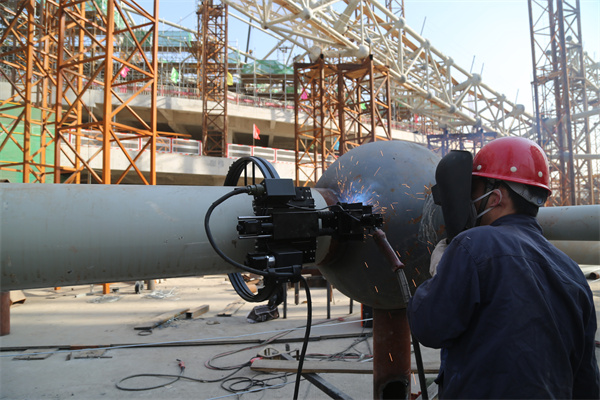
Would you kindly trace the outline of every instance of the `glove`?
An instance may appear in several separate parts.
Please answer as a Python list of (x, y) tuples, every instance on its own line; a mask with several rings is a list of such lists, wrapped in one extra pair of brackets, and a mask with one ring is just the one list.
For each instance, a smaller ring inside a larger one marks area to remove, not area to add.
[(437, 267), (448, 245), (446, 239), (442, 239), (435, 247), (431, 255), (429, 271), (432, 277), (436, 274)]

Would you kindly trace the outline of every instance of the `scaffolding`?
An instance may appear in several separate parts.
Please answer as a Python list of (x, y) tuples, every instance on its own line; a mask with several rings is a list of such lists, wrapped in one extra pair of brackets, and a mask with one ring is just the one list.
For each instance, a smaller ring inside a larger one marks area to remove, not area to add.
[(57, 30), (56, 21), (53, 17), (57, 7), (53, 2), (25, 1), (11, 1), (0, 3), (0, 78), (9, 85), (8, 93), (0, 101), (0, 169), (2, 176), (14, 182), (33, 183), (47, 183), (46, 178), (55, 173), (54, 164), (54, 135), (55, 111), (53, 107), (52, 90), (55, 77), (51, 74), (56, 64), (56, 40), (53, 34)]
[(322, 55), (315, 63), (294, 63), (296, 180), (296, 185), (313, 186), (327, 168), (341, 155), (357, 146), (378, 140), (391, 140), (390, 85), (387, 68), (374, 65), (372, 56), (355, 63), (328, 63)]
[[(153, 14), (140, 8), (135, 2), (126, 0), (108, 0), (101, 2), (60, 2), (57, 15), (59, 23), (58, 38), (57, 82), (56, 87), (57, 97), (56, 152), (60, 163), (57, 167), (56, 183), (80, 183), (83, 170), (87, 172), (89, 180), (102, 184), (122, 183), (131, 170), (134, 176), (130, 181), (156, 185), (156, 147), (157, 141), (156, 114), (158, 27), (158, 5), (155, 1)], [(140, 116), (131, 105), (139, 95), (149, 96), (151, 115)], [(111, 158), (122, 157), (126, 164), (119, 173), (112, 177)], [(135, 9), (140, 16), (144, 16), (138, 24), (129, 20), (124, 10), (124, 6)], [(81, 145), (82, 141), (94, 141), (101, 144), (95, 152), (83, 152)], [(130, 143), (138, 143), (142, 140), (142, 148), (133, 158), (129, 151)], [(101, 98), (100, 107), (90, 104), (89, 98)], [(133, 88), (133, 93), (127, 93), (126, 87)], [(119, 48), (118, 43), (132, 44)], [(144, 174), (141, 169), (146, 169), (150, 173)], [(101, 173), (96, 172), (96, 168), (101, 169)]]
[(579, 0), (568, 1), (556, 0), (528, 0), (534, 78), (533, 83), (534, 103), (536, 110), (536, 139), (548, 154), (551, 166), (551, 201), (556, 205), (596, 204), (600, 201), (599, 185), (600, 181), (600, 167), (598, 138), (600, 131), (599, 127), (600, 105), (598, 99), (598, 89), (599, 85), (598, 72), (593, 72), (595, 63), (583, 52)]
[(227, 86), (228, 70), (227, 47), (227, 7), (225, 3), (214, 5), (212, 0), (204, 0), (199, 6), (197, 11), (198, 23), (198, 82), (203, 104), (203, 115), (202, 132), (203, 154), (209, 156), (224, 157), (226, 153), (228, 121), (227, 120)]

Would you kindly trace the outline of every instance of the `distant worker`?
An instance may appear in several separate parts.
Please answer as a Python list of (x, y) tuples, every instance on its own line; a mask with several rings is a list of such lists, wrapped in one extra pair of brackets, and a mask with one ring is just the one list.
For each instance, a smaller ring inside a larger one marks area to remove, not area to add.
[(441, 367), (437, 380), (440, 399), (505, 398), (536, 399), (564, 399), (575, 398), (598, 399), (600, 395), (600, 380), (595, 351), (595, 335), (597, 324), (592, 292), (579, 266), (542, 236), (542, 229), (536, 219), (539, 207), (544, 204), (549, 194), (549, 170), (546, 156), (538, 144), (523, 138), (507, 137), (494, 140), (482, 148), (473, 160), (471, 195), (476, 221), (475, 226), (460, 233), (445, 247), (444, 240), (437, 245), (433, 255), (442, 254), (437, 265), (436, 257), (432, 257), (431, 272), (433, 276), (418, 287), (407, 310), (412, 332), (423, 345), (441, 349)]

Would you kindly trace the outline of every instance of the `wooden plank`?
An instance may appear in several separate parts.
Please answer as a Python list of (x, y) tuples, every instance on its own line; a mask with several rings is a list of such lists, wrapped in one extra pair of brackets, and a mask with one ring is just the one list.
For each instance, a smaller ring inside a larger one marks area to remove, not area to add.
[(103, 350), (93, 350), (76, 352), (72, 353), (72, 358), (77, 359), (99, 358), (112, 358), (112, 356), (106, 355), (105, 354), (107, 350), (105, 349), (101, 349)]
[(219, 316), (229, 317), (236, 313), (245, 303), (244, 301), (240, 300), (233, 303), (228, 304), (224, 310), (220, 313), (216, 315)]
[(176, 311), (172, 311), (161, 314), (147, 322), (134, 327), (135, 330), (150, 330), (155, 328), (165, 323), (170, 320), (183, 314), (190, 310), (186, 308)]
[(42, 360), (47, 358), (51, 356), (55, 352), (59, 351), (59, 348), (39, 348), (35, 349), (29, 349), (25, 351), (21, 354), (14, 357), (13, 360)]
[(204, 305), (197, 307), (186, 312), (186, 319), (194, 319), (205, 313), (209, 311), (209, 305)]

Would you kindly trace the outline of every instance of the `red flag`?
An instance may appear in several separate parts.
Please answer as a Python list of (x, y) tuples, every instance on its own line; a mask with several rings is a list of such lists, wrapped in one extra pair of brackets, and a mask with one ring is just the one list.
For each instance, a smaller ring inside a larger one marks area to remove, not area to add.
[(253, 138), (257, 140), (260, 140), (259, 134), (260, 136), (260, 131), (258, 127), (254, 124), (253, 125)]

